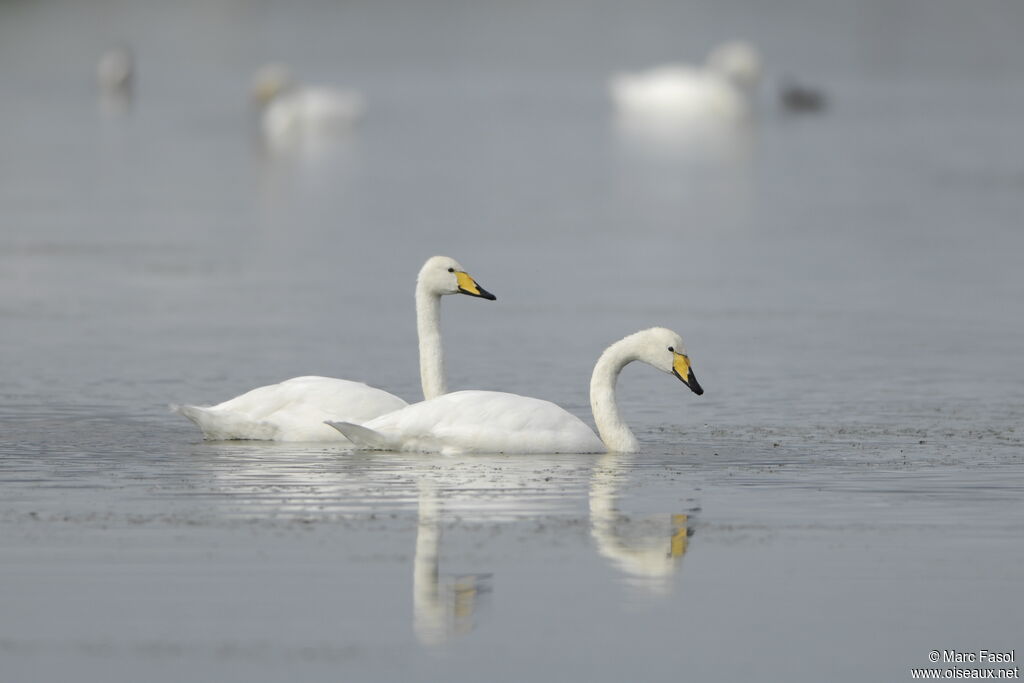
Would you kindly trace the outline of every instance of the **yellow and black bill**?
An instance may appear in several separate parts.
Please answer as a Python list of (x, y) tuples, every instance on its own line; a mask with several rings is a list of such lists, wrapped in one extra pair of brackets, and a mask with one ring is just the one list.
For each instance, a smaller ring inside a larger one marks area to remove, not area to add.
[(676, 352), (674, 356), (673, 367), (673, 374), (682, 381), (697, 395), (702, 395), (704, 392), (697, 380), (692, 370), (688, 356)]
[(456, 270), (455, 274), (457, 279), (458, 291), (461, 293), (490, 300), (496, 300), (496, 296), (479, 286), (477, 282), (469, 275), (465, 272)]

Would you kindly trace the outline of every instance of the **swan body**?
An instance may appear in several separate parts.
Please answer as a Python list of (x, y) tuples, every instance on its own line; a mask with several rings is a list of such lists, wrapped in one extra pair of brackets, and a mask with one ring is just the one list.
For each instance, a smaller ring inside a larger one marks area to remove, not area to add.
[[(243, 439), (281, 441), (346, 441), (344, 435), (324, 424), (329, 420), (363, 422), (408, 405), (406, 401), (390, 393), (356, 381), (313, 376), (304, 376), (257, 388), (215, 406), (172, 406), (173, 410), (192, 420), (209, 440)], [(419, 273), (416, 290), (417, 323), (420, 345), (421, 381), (425, 398), (434, 398), (446, 392), (440, 332), (440, 296), (459, 293), (492, 300), (494, 296), (479, 286), (455, 260), (436, 255), (426, 262)]]
[(354, 90), (323, 86), (310, 86), (297, 84), (287, 67), (277, 64), (270, 64), (260, 69), (255, 75), (252, 86), (254, 98), (262, 106), (261, 127), (265, 138), (272, 142), (281, 142), (308, 135), (314, 135), (348, 129), (362, 117), (367, 106), (362, 94)]
[[(469, 390), (450, 393), (431, 400), (417, 403), (376, 418), (360, 426), (371, 433), (353, 441), (383, 450), (454, 453), (470, 452), (497, 453), (513, 451), (523, 453), (576, 453), (601, 452), (605, 450), (603, 443), (583, 421), (553, 403), (543, 400), (504, 392)], [(350, 427), (337, 427), (348, 435)]]
[(703, 66), (678, 63), (659, 66), (640, 72), (615, 74), (609, 82), (609, 92), (619, 112), (624, 116), (656, 119), (663, 117), (679, 120), (701, 119), (732, 121), (743, 120), (748, 114), (747, 92), (756, 82), (760, 69), (758, 54), (750, 45), (740, 42), (723, 44), (711, 53)]
[(345, 415), (357, 420), (366, 420), (408, 405), (406, 401), (386, 391), (369, 386), (361, 382), (317, 376), (295, 377), (277, 384), (259, 387), (213, 407), (181, 406), (178, 411), (199, 425), (208, 440), (243, 439), (285, 441), (343, 441), (338, 432), (322, 422)]
[(270, 138), (281, 138), (293, 135), (347, 129), (359, 119), (365, 109), (365, 101), (360, 93), (353, 91), (319, 86), (315, 87), (302, 87), (275, 97), (264, 110), (261, 123), (264, 135)]
[(631, 335), (610, 346), (597, 361), (591, 381), (591, 405), (600, 437), (578, 418), (551, 402), (509, 393), (489, 391), (461, 391), (411, 405), (361, 424), (339, 421), (329, 422), (359, 447), (369, 449), (453, 453), (479, 452), (496, 453), (584, 453), (612, 451), (637, 451), (637, 441), (618, 413), (614, 395), (616, 378), (623, 367), (634, 360), (640, 360), (680, 378), (697, 394), (704, 393), (693, 374), (680, 337), (666, 328), (652, 328)]

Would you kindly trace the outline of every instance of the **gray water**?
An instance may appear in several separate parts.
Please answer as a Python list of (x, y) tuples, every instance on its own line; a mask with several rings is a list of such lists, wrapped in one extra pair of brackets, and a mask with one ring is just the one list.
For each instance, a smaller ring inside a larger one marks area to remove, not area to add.
[[(1011, 2), (679, 3), (259, 3), (4, 2), (0, 4), (0, 674), (3, 681), (352, 680), (907, 680), (932, 650), (1020, 650), (1023, 630), (1024, 349), (1024, 135), (1024, 46), (1019, 39), (1024, 6)], [(588, 371), (605, 345), (639, 328), (662, 324), (683, 333), (704, 397), (647, 367), (629, 367), (620, 379), (620, 402), (643, 447), (636, 456), (443, 456), (347, 452), (340, 446), (205, 442), (167, 403), (217, 402), (259, 385), (309, 373), (365, 380), (414, 401), (419, 395), (412, 289), (416, 270), (433, 253), (455, 256), (498, 301), (446, 297), (443, 324), (451, 388), (494, 388), (550, 399), (588, 420)], [(716, 42), (736, 35), (755, 41), (767, 60), (754, 125), (715, 146), (648, 140), (616, 124), (603, 90), (608, 73), (674, 59), (697, 59)], [(285, 60), (307, 81), (358, 87), (369, 98), (369, 115), (354, 131), (299, 149), (269, 149), (260, 141), (247, 98), (251, 72), (269, 60)], [(96, 57), (121, 40), (131, 44), (138, 58), (138, 84), (127, 108), (98, 100), (92, 80)], [(825, 89), (827, 111), (798, 117), (779, 110), (775, 89), (787, 75)]]

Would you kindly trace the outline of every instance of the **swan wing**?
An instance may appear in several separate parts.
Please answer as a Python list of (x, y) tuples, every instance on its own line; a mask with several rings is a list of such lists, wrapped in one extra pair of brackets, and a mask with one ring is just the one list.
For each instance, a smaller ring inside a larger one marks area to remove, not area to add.
[(277, 384), (259, 387), (220, 404), (209, 407), (183, 406), (177, 411), (197, 423), (207, 439), (250, 439), (288, 441), (344, 441), (342, 434), (324, 423), (327, 419), (359, 423), (404, 407), (406, 402), (393, 394), (356, 381), (312, 376), (293, 378)]
[(610, 91), (613, 99), (621, 111), (630, 114), (652, 116), (663, 115), (677, 117), (714, 117), (730, 119), (742, 116), (746, 109), (744, 98), (729, 81), (716, 73), (683, 65), (668, 65), (637, 74), (627, 74), (613, 77), (610, 83)]
[(401, 444), (390, 439), (384, 434), (362, 426), (342, 421), (328, 421), (325, 423), (334, 428), (344, 435), (347, 439), (360, 448), (368, 450), (391, 450), (400, 448)]
[(345, 128), (353, 124), (362, 114), (365, 108), (364, 98), (358, 92), (324, 87), (307, 87), (276, 97), (264, 110), (262, 126), (266, 135), (271, 138), (280, 138), (291, 134), (336, 128)]

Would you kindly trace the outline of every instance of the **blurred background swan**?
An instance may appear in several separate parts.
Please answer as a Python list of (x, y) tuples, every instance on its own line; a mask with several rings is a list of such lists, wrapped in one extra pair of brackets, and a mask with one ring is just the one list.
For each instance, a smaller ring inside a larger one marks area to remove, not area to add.
[(742, 41), (731, 41), (718, 46), (711, 51), (703, 65), (674, 63), (657, 66), (643, 71), (614, 74), (609, 83), (609, 91), (619, 114), (631, 117), (640, 117), (654, 122), (659, 121), (718, 120), (732, 122), (744, 119), (750, 115), (750, 96), (760, 77), (761, 61), (757, 50), (749, 43)]
[(110, 49), (101, 56), (97, 63), (96, 73), (98, 86), (103, 93), (112, 93), (130, 91), (134, 83), (135, 71), (135, 61), (133, 51), (128, 46), (118, 46)]
[(366, 110), (366, 100), (362, 93), (355, 90), (326, 86), (312, 86), (299, 83), (289, 68), (281, 63), (270, 63), (257, 70), (252, 80), (252, 97), (260, 108), (260, 126), (263, 137), (272, 146), (296, 144), (302, 140), (346, 132), (363, 116)]
[(119, 45), (110, 48), (101, 55), (96, 64), (96, 82), (99, 93), (100, 103), (105, 114), (120, 114), (125, 112), (131, 107), (136, 77), (136, 62), (133, 50), (128, 45)]
[(628, 150), (647, 160), (680, 160), (697, 163), (702, 167), (723, 165), (731, 167), (748, 157), (753, 135), (753, 95), (762, 71), (760, 55), (751, 44), (741, 41), (732, 41), (720, 45), (711, 51), (703, 64), (670, 63), (635, 72), (616, 73), (608, 81), (608, 91), (614, 106), (614, 122), (618, 135)]

